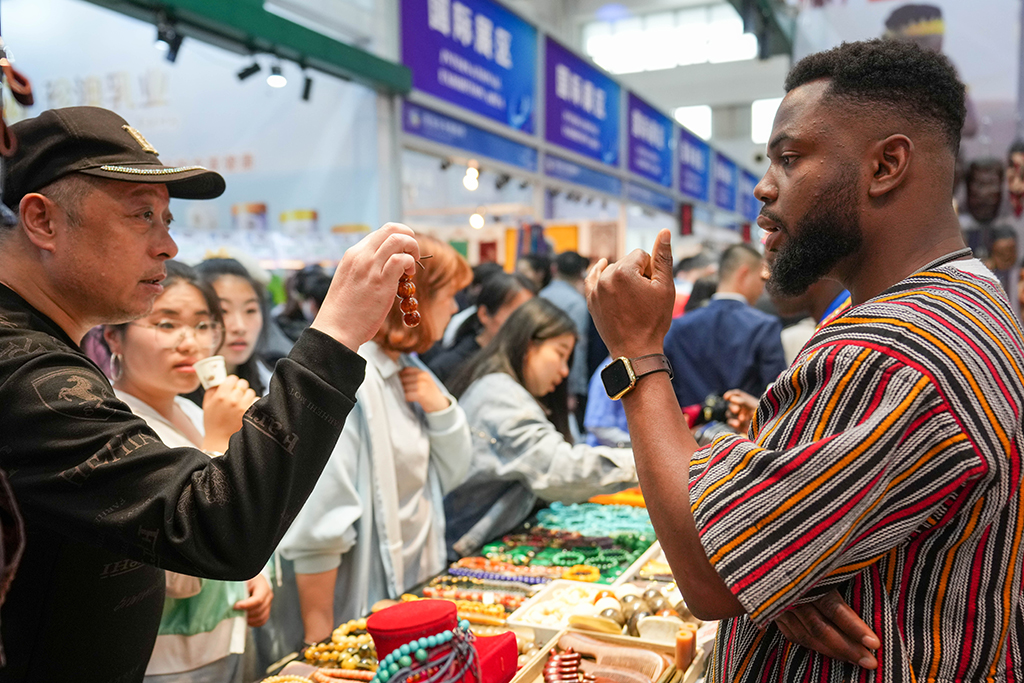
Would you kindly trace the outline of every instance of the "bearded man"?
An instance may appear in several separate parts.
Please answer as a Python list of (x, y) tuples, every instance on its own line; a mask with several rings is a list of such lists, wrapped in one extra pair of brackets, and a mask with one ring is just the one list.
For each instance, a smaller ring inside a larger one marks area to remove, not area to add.
[[(689, 608), (699, 618), (720, 620), (708, 681), (1003, 681), (1024, 667), (1021, 476), (1024, 400), (1024, 338), (997, 279), (965, 248), (950, 196), (964, 113), (964, 87), (946, 58), (906, 42), (874, 41), (846, 44), (800, 61), (789, 75), (768, 148), (770, 167), (756, 188), (770, 265), (769, 291), (796, 296), (821, 277), (836, 279), (850, 291), (853, 306), (817, 331), (790, 367), (762, 396), (747, 437), (725, 436), (699, 451), (678, 411), (668, 374), (643, 357), (660, 355), (673, 301), (670, 234), (663, 230), (652, 257), (639, 250), (612, 266), (600, 260), (587, 278), (588, 304), (612, 356), (637, 360), (643, 370), (607, 378), (624, 402), (638, 474), (654, 526)], [(849, 635), (859, 629), (830, 618), (843, 603), (868, 625), (847, 649), (822, 646), (821, 616)], [(823, 616), (816, 607), (827, 594), (834, 596)]]

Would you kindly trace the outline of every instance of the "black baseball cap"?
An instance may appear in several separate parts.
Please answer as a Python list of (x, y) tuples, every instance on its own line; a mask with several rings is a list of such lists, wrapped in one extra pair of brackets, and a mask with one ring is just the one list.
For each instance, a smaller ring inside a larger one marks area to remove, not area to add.
[(4, 164), (3, 202), (16, 212), (22, 198), (71, 173), (77, 173), (134, 183), (165, 184), (171, 197), (187, 199), (210, 199), (220, 196), (225, 190), (225, 179), (218, 173), (199, 166), (167, 167), (160, 162), (157, 152), (145, 138), (116, 113), (99, 107), (82, 106), (48, 110), (36, 117), (13, 124), (10, 129), (17, 141), (17, 151)]

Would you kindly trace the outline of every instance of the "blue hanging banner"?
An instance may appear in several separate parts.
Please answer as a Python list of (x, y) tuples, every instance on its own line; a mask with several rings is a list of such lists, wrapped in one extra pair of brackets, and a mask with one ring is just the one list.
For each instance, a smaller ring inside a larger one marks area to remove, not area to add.
[(710, 168), (710, 146), (700, 138), (684, 128), (680, 128), (677, 147), (679, 162), (679, 191), (689, 198), (704, 202), (709, 202)]
[(629, 92), (627, 114), (628, 138), (628, 169), (634, 173), (666, 187), (671, 187), (672, 164), (674, 140), (672, 134), (673, 126), (670, 119), (632, 93)]
[(528, 134), (535, 131), (536, 92), (537, 32), (535, 28), (499, 4), (490, 0), (402, 0), (401, 28), (402, 62), (412, 70), (412, 87)]
[(533, 148), (484, 130), (415, 104), (404, 101), (403, 118), (403, 128), (404, 132), (435, 142), (471, 152), (533, 172), (537, 170), (538, 164), (537, 151)]
[(546, 75), (545, 98), (546, 140), (569, 150), (613, 166), (619, 165), (620, 87), (614, 81), (587, 62), (549, 37), (546, 41)]
[(626, 195), (629, 200), (652, 207), (670, 214), (675, 212), (675, 201), (669, 196), (635, 183), (627, 183), (626, 188)]
[(751, 173), (745, 170), (741, 170), (739, 177), (739, 205), (738, 209), (745, 220), (752, 223), (756, 221), (760, 211), (761, 203), (754, 195), (754, 189), (758, 182), (758, 178)]
[(586, 186), (611, 195), (621, 195), (622, 189), (622, 181), (617, 177), (594, 170), (559, 157), (547, 154), (544, 161), (544, 174), (550, 177)]
[(716, 152), (714, 176), (715, 180), (714, 197), (714, 202), (717, 207), (726, 211), (735, 212), (737, 208), (737, 165), (732, 161), (720, 153)]

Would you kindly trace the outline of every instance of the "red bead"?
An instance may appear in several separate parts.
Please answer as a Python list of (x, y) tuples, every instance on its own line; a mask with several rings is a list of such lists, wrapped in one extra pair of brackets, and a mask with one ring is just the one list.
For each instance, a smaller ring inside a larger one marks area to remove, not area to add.
[(416, 292), (416, 286), (410, 281), (406, 280), (399, 283), (397, 292), (399, 297), (406, 298), (413, 297)]
[(414, 327), (418, 325), (421, 320), (421, 314), (417, 311), (412, 311), (404, 314), (403, 319), (405, 325), (409, 327)]
[(418, 307), (418, 302), (416, 298), (410, 297), (401, 300), (400, 304), (401, 310), (405, 313), (410, 313), (416, 311)]

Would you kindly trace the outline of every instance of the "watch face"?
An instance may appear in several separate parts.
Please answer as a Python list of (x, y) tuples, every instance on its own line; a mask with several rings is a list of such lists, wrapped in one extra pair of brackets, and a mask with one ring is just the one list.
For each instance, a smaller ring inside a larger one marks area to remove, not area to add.
[(631, 388), (632, 384), (631, 376), (623, 359), (620, 358), (615, 360), (605, 368), (601, 372), (602, 381), (609, 397), (613, 399), (618, 399)]

